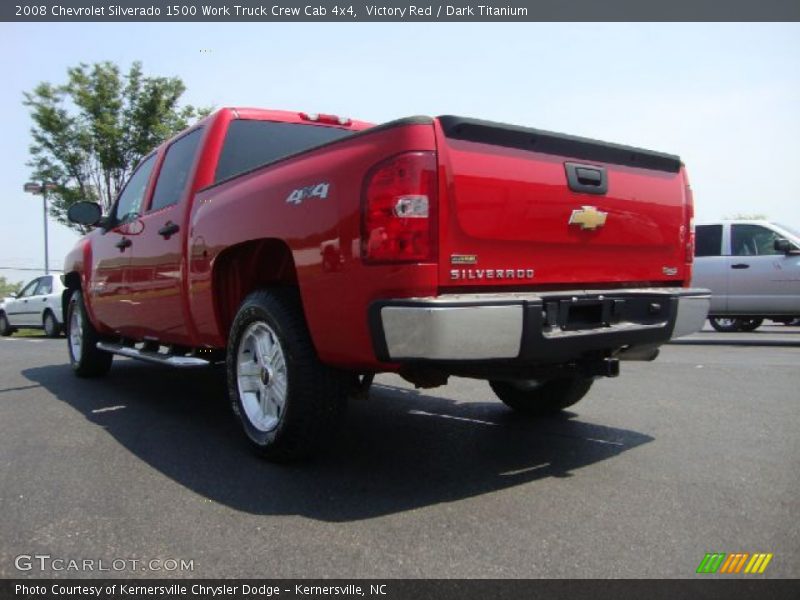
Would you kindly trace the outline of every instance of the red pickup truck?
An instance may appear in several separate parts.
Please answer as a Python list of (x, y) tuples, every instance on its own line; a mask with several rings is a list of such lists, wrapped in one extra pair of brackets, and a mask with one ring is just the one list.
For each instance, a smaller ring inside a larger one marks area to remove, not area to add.
[(350, 394), (367, 389), (375, 372), (396, 372), (421, 388), (445, 384), (449, 375), (487, 379), (500, 400), (522, 413), (541, 414), (564, 409), (584, 396), (597, 376), (617, 376), (621, 359), (652, 360), (665, 341), (700, 329), (708, 311), (709, 292), (689, 288), (693, 257), (693, 200), (682, 162), (676, 156), (544, 131), (454, 116), (406, 118), (377, 126), (334, 116), (225, 107), (154, 150), (139, 164), (106, 217), (93, 202), (72, 205), (70, 219), (95, 228), (66, 256), (63, 301), (71, 365), (79, 377), (107, 374), (114, 354), (180, 367), (226, 362), (230, 400), (249, 440), (266, 458), (288, 461), (320, 449), (333, 431)]

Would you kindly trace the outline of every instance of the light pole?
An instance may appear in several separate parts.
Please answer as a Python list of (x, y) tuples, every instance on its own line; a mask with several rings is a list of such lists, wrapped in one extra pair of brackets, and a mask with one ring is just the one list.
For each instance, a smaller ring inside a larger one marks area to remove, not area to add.
[(24, 191), (36, 195), (41, 193), (43, 200), (43, 215), (44, 237), (44, 260), (45, 274), (49, 274), (48, 239), (47, 212), (47, 192), (57, 190), (57, 185), (51, 182), (43, 181), (41, 183), (27, 182), (23, 187)]

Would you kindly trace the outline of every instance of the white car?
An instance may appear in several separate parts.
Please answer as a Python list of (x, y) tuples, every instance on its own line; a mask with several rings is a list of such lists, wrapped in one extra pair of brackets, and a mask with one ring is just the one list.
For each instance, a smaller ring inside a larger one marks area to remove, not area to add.
[(0, 335), (8, 336), (14, 333), (17, 329), (24, 328), (43, 329), (47, 337), (58, 337), (63, 330), (62, 297), (64, 287), (58, 276), (52, 275), (45, 275), (31, 281), (16, 295), (6, 298), (0, 305)]
[(800, 234), (789, 227), (762, 220), (733, 220), (699, 224), (696, 228), (695, 259), (692, 286), (710, 289), (712, 293), (709, 320), (716, 331), (751, 331), (759, 327), (765, 318), (792, 324), (800, 315)]

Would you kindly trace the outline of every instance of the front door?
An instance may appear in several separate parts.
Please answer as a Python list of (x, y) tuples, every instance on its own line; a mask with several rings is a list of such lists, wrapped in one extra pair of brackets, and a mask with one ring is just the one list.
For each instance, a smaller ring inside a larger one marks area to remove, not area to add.
[(155, 162), (155, 153), (141, 163), (119, 195), (111, 216), (111, 228), (104, 232), (95, 232), (92, 242), (92, 269), (89, 290), (89, 302), (94, 318), (107, 328), (123, 334), (131, 324), (132, 308), (129, 288), (125, 280), (134, 246), (140, 243), (139, 239), (141, 232), (140, 212), (145, 198), (150, 178)]
[(35, 307), (31, 301), (39, 284), (40, 279), (37, 278), (32, 281), (21, 290), (15, 299), (7, 300), (5, 310), (9, 323), (13, 326), (18, 327), (30, 325), (33, 320), (31, 312), (35, 312)]
[(768, 227), (754, 224), (732, 224), (731, 229), (731, 252), (729, 270), (729, 288), (728, 313), (748, 315), (793, 314), (800, 310), (800, 255), (788, 255), (774, 249), (774, 241), (784, 236)]

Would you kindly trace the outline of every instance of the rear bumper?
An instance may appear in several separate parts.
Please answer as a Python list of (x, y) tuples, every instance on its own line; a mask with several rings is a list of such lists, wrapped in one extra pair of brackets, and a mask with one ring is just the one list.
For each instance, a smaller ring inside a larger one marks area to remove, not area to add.
[(708, 313), (710, 298), (709, 290), (678, 288), (646, 288), (596, 291), (578, 290), (540, 293), (443, 295), (438, 297), (377, 301), (370, 308), (370, 323), (376, 357), (384, 362), (433, 361), (453, 362), (494, 361), (531, 364), (564, 362), (600, 352), (633, 351), (639, 348), (654, 348), (672, 338), (693, 333), (701, 328)]

